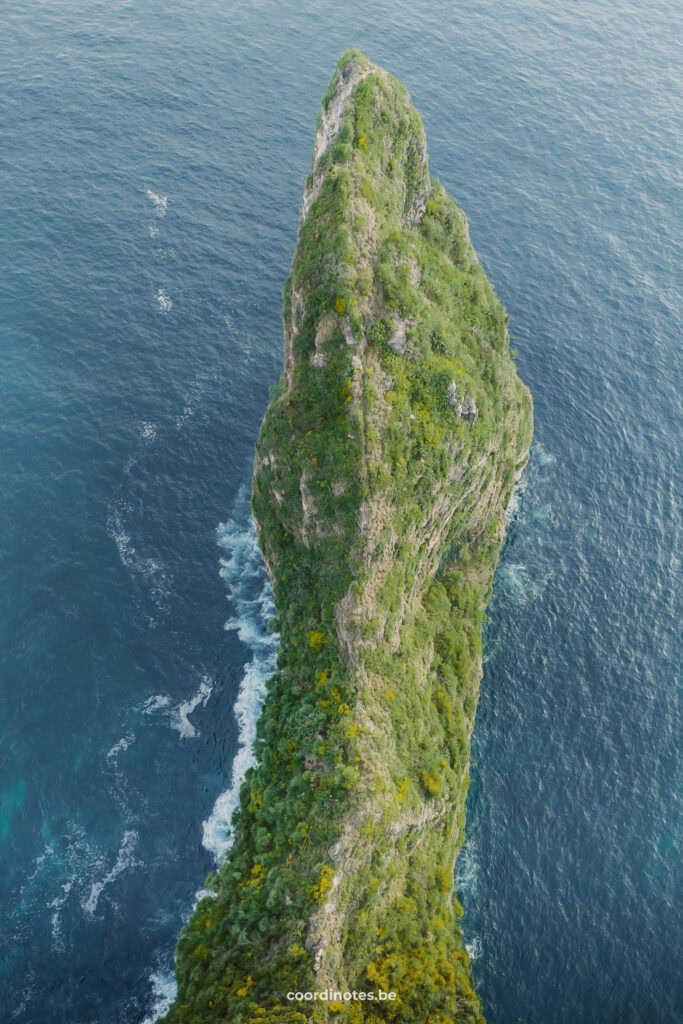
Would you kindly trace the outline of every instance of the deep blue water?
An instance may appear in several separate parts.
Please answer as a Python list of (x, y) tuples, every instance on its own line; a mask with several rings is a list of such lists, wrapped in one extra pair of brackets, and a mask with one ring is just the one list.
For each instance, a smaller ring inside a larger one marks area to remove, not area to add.
[(427, 0), (282, 2), (15, 0), (3, 6), (0, 40), (1, 681), (0, 692), (0, 1020), (22, 1024), (140, 1024), (162, 1005), (177, 932), (223, 842), (234, 756), (248, 736), (275, 645), (262, 628), (270, 603), (249, 523), (247, 495), (255, 437), (281, 361), (280, 291), (290, 262), (320, 96), (342, 50), (355, 44), (406, 82), (425, 121), (432, 169), (469, 215), (474, 246), (509, 313), (521, 371), (535, 397), (536, 443), (510, 525), (486, 632), (487, 657), (474, 744), (467, 844), (457, 871), (466, 935), (490, 1024), (645, 1024), (676, 1021), (680, 935), (677, 671), (680, 667), (680, 482), (680, 197), (676, 179), (680, 126), (680, 12), (675, 4), (466, 0), (454, 6)]

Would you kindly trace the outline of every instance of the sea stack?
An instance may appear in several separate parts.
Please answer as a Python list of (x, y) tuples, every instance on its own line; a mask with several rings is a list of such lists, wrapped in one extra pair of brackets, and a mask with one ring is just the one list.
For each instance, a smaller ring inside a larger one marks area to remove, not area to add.
[(424, 128), (404, 86), (352, 49), (341, 58), (323, 98), (312, 171), (305, 188), (292, 271), (284, 289), (284, 371), (267, 410), (256, 445), (252, 508), (276, 603), (280, 650), (258, 725), (256, 767), (247, 772), (234, 822), (234, 843), (179, 939), (177, 967), (178, 997), (164, 1020), (175, 1023), (286, 1024), (335, 1021), (364, 1024), (481, 1024), (483, 1017), (457, 921), (462, 912), (453, 892), (454, 864), (464, 836), (470, 745), (482, 671), (482, 631), (511, 495), (528, 458), (532, 434), (532, 397), (517, 375), (509, 344), (506, 316), (471, 246), (465, 216), (429, 171)]

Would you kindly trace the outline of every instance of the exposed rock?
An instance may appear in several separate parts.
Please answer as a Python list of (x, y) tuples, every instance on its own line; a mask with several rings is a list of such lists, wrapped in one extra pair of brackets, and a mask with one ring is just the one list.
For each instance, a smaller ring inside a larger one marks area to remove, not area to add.
[(336, 71), (335, 89), (326, 109), (321, 109), (320, 122), (313, 151), (313, 170), (310, 182), (304, 192), (300, 216), (300, 221), (305, 220), (312, 204), (318, 196), (324, 175), (319, 168), (320, 160), (340, 128), (345, 110), (355, 85), (372, 70), (372, 65), (362, 68), (355, 59), (351, 59), (345, 67)]
[(421, 139), (415, 143), (412, 153), (415, 181), (407, 191), (404, 218), (404, 223), (409, 226), (414, 226), (422, 219), (431, 190), (431, 182), (428, 167), (426, 139), (423, 134)]
[(387, 341), (388, 346), (397, 354), (402, 355), (405, 353), (407, 341), (406, 336), (406, 325), (404, 321), (398, 320), (394, 326), (394, 329)]
[(460, 399), (458, 398), (456, 382), (453, 379), (448, 386), (448, 401), (455, 414), (466, 420), (470, 423), (474, 423), (477, 415), (477, 409), (475, 399), (470, 395), (465, 395)]
[(354, 347), (357, 343), (355, 338), (353, 336), (348, 320), (345, 321), (342, 328), (346, 345), (350, 347)]
[(472, 423), (475, 421), (477, 414), (477, 408), (474, 398), (470, 395), (466, 395), (462, 401), (459, 414), (464, 419)]

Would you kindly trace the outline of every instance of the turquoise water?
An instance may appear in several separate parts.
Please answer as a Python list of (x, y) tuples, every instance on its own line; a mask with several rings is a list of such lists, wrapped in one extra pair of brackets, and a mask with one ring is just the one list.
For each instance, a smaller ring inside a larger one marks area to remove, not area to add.
[(473, 244), (509, 313), (520, 370), (535, 396), (536, 443), (511, 519), (486, 633), (486, 665), (474, 742), (467, 845), (457, 871), (477, 983), (491, 1024), (645, 1024), (677, 1020), (680, 931), (677, 671), (680, 667), (680, 518), (679, 266), (680, 12), (665, 2), (555, 5), (538, 0), (363, 3), (128, 3), (17, 0), (4, 8), (0, 48), (0, 363), (1, 411), (0, 1019), (25, 1024), (142, 1024), (168, 1000), (174, 938), (226, 839), (233, 768), (240, 772), (276, 644), (263, 627), (272, 609), (247, 512), (254, 439), (281, 362), (280, 292), (291, 258), (319, 100), (341, 51), (355, 44), (406, 82), (426, 124), (432, 169), (469, 214)]

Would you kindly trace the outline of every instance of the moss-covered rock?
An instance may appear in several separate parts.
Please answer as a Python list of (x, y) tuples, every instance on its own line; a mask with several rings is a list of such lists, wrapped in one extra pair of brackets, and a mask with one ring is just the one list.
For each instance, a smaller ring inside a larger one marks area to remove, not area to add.
[[(257, 439), (252, 506), (277, 605), (282, 645), (258, 726), (257, 765), (247, 774), (234, 822), (235, 842), (212, 884), (215, 895), (202, 900), (178, 941), (178, 999), (165, 1019), (170, 1023), (319, 1021), (433, 1023), (483, 1021), (458, 925), (459, 907), (453, 893), (453, 867), (463, 836), (471, 734), (481, 674), (481, 632), (512, 490), (528, 457), (532, 428), (531, 396), (517, 376), (509, 347), (505, 314), (472, 250), (465, 216), (429, 172), (423, 124), (401, 84), (355, 50), (345, 53), (323, 99), (312, 172), (307, 182), (291, 275), (284, 288), (285, 368)], [(373, 991), (396, 992), (395, 1000), (344, 1003), (292, 1002), (288, 992)]]

